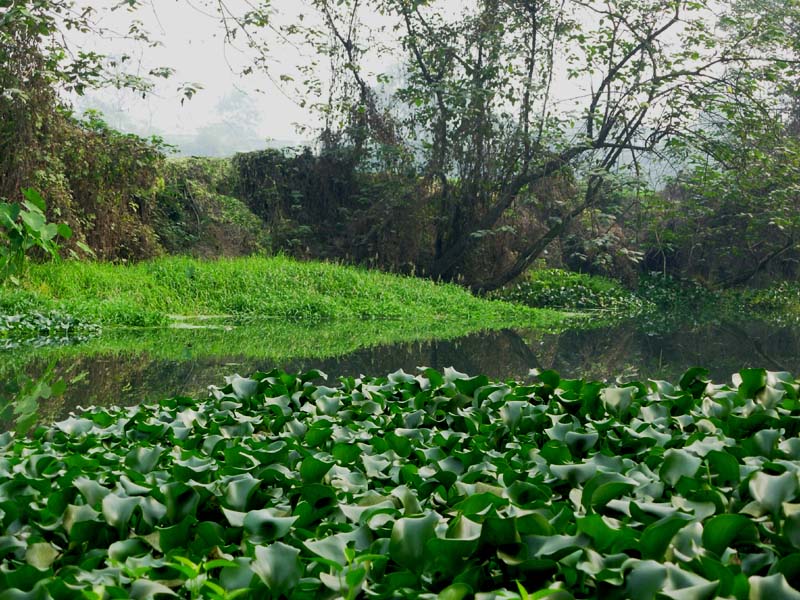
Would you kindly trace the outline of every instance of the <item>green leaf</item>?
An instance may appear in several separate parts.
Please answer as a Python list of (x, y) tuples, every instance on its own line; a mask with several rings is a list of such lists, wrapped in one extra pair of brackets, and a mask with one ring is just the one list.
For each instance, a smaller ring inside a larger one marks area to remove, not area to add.
[(582, 505), (588, 510), (602, 508), (612, 500), (623, 496), (634, 489), (638, 483), (634, 480), (615, 473), (600, 473), (587, 482), (584, 487), (581, 499)]
[(667, 549), (674, 536), (684, 527), (693, 520), (691, 516), (678, 513), (672, 516), (665, 517), (647, 526), (642, 533), (640, 541), (640, 547), (642, 558), (647, 559), (662, 560)]
[(618, 417), (622, 417), (626, 414), (632, 403), (637, 391), (636, 387), (629, 387), (615, 388), (609, 387), (603, 389), (600, 393), (600, 398), (604, 406), (609, 413)]
[(399, 564), (417, 573), (423, 570), (425, 566), (424, 558), (426, 543), (435, 536), (435, 529), (441, 518), (436, 512), (430, 512), (420, 517), (411, 517), (401, 518), (395, 521), (392, 529), (389, 547), (390, 557)]
[(57, 235), (65, 239), (70, 239), (73, 234), (72, 230), (66, 223), (62, 223), (57, 225)]
[(268, 546), (256, 546), (255, 551), (255, 559), (252, 564), (251, 568), (268, 587), (275, 597), (281, 594), (287, 594), (298, 585), (302, 574), (302, 568), (299, 559), (300, 550), (280, 542), (276, 542)]
[(329, 462), (326, 456), (321, 455), (315, 456), (307, 456), (300, 465), (299, 471), (300, 475), (304, 482), (309, 483), (319, 483), (333, 466), (333, 462)]
[(474, 593), (472, 589), (469, 585), (463, 583), (454, 583), (442, 590), (437, 596), (437, 600), (463, 600)]
[(680, 449), (670, 449), (665, 453), (663, 462), (659, 471), (660, 477), (670, 485), (675, 486), (682, 477), (686, 477), (691, 478), (695, 476), (702, 462), (700, 458)]
[(733, 547), (734, 542), (757, 543), (758, 539), (758, 532), (754, 523), (742, 515), (728, 514), (714, 516), (704, 524), (702, 539), (704, 547), (718, 556), (722, 555), (726, 548)]
[(774, 514), (779, 513), (784, 502), (788, 502), (796, 497), (798, 490), (798, 477), (793, 471), (787, 471), (781, 475), (775, 476), (760, 472), (756, 472), (749, 481), (749, 491), (754, 500), (767, 511)]
[(27, 563), (40, 570), (46, 570), (50, 568), (60, 553), (59, 551), (48, 542), (42, 542), (38, 543), (34, 543), (28, 546), (25, 555), (25, 559)]
[(245, 400), (251, 398), (256, 393), (258, 386), (258, 381), (255, 380), (234, 375), (230, 380), (230, 384), (237, 398), (241, 400)]
[(111, 492), (102, 499), (102, 513), (107, 523), (123, 532), (127, 527), (132, 515), (134, 509), (140, 505), (141, 498), (135, 497), (123, 497)]
[(749, 600), (800, 600), (800, 591), (793, 589), (786, 580), (783, 574), (778, 573), (766, 577), (754, 576), (749, 577), (750, 589)]
[(282, 517), (274, 516), (274, 509), (261, 509), (247, 512), (243, 520), (243, 525), (244, 529), (248, 534), (252, 542), (256, 543), (269, 542), (284, 537), (289, 531), (298, 517)]
[(177, 594), (169, 588), (161, 583), (144, 579), (137, 579), (131, 584), (130, 593), (131, 600), (155, 600), (161, 596), (177, 596)]
[(756, 394), (766, 386), (767, 382), (767, 373), (765, 369), (744, 369), (739, 372), (740, 381), (738, 384), (738, 391), (743, 398), (755, 398)]
[(32, 188), (25, 188), (21, 190), (24, 197), (26, 201), (42, 212), (46, 212), (46, 203), (44, 199), (41, 195), (36, 189)]

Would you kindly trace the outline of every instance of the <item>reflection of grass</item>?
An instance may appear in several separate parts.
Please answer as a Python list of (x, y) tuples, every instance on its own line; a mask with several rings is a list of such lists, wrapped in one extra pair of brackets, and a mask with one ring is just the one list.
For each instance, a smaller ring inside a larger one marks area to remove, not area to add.
[[(133, 356), (145, 354), (154, 359), (177, 360), (217, 357), (239, 357), (249, 359), (262, 359), (276, 362), (294, 359), (322, 359), (343, 355), (359, 349), (393, 343), (456, 338), (481, 330), (496, 330), (512, 325), (523, 325), (522, 319), (512, 323), (499, 316), (482, 319), (480, 314), (476, 319), (455, 320), (443, 318), (437, 321), (367, 320), (328, 321), (314, 324), (294, 323), (281, 320), (255, 321), (238, 325), (230, 329), (216, 328), (197, 328), (109, 329), (101, 336), (79, 345), (36, 348), (20, 348), (3, 357), (0, 376), (20, 370), (33, 359), (58, 360), (97, 355)], [(559, 313), (538, 310), (536, 326), (553, 330), (565, 321)]]

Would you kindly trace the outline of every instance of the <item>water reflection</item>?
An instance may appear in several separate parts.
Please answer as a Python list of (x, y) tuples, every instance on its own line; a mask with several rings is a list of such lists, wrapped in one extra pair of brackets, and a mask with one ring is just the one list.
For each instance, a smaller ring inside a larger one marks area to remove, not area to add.
[[(278, 367), (293, 371), (319, 368), (333, 377), (349, 375), (383, 375), (401, 368), (409, 372), (422, 365), (440, 369), (450, 366), (470, 374), (482, 373), (497, 379), (526, 379), (531, 368), (552, 368), (567, 377), (605, 380), (609, 379), (658, 378), (676, 381), (689, 366), (707, 366), (716, 381), (728, 381), (731, 374), (743, 368), (755, 366), (800, 373), (800, 329), (755, 323), (741, 325), (726, 323), (678, 331), (656, 336), (646, 334), (634, 321), (611, 328), (550, 334), (532, 331), (507, 330), (475, 334), (452, 340), (380, 345), (328, 359), (298, 358), (276, 361), (243, 357), (232, 346), (228, 355), (202, 356), (190, 341), (172, 359), (154, 358), (147, 351), (104, 353), (58, 359), (55, 369), (56, 376), (70, 382), (64, 394), (39, 407), (39, 418), (60, 418), (79, 406), (110, 403), (127, 405), (179, 394), (192, 395), (203, 394), (209, 384), (222, 384), (225, 376), (237, 372), (241, 374)], [(51, 359), (35, 356), (20, 368), (32, 378), (48, 369)]]

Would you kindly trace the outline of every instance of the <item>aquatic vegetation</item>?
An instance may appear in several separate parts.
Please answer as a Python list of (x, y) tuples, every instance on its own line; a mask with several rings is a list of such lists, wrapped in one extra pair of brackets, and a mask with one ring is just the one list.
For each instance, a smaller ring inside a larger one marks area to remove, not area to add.
[(86, 341), (100, 334), (101, 329), (97, 324), (83, 322), (70, 315), (55, 311), (51, 311), (47, 313), (33, 312), (25, 314), (9, 315), (0, 314), (0, 350), (8, 350), (18, 348), (22, 345), (42, 346), (71, 344)]
[(512, 598), (796, 597), (800, 592), (798, 557), (800, 546), (800, 383), (787, 373), (744, 369), (727, 386), (710, 383), (703, 369), (690, 369), (676, 385), (661, 381), (633, 382), (617, 386), (561, 378), (553, 371), (538, 372), (536, 384), (501, 383), (456, 372), (421, 369), (416, 376), (399, 371), (382, 378), (347, 378), (329, 387), (315, 370), (298, 376), (278, 371), (231, 377), (205, 398), (176, 397), (131, 408), (93, 408), (21, 438), (10, 433), (0, 435), (0, 563), (0, 587), (7, 597), (100, 597), (317, 598), (321, 597)]
[(504, 289), (496, 293), (496, 297), (530, 306), (556, 309), (561, 310), (600, 311), (627, 316), (633, 316), (651, 308), (650, 304), (622, 286), (619, 282), (604, 277), (594, 276), (557, 269), (544, 269), (530, 272), (526, 278), (515, 285)]

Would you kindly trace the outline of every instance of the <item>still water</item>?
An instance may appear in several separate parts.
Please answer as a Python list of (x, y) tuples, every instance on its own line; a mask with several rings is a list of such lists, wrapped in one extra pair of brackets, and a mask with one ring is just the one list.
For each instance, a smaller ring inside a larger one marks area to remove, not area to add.
[[(127, 405), (174, 395), (202, 395), (209, 385), (224, 385), (224, 376), (278, 368), (295, 372), (318, 368), (333, 378), (349, 375), (383, 375), (401, 369), (412, 374), (419, 365), (436, 368), (452, 367), (469, 374), (484, 374), (497, 379), (527, 379), (532, 368), (554, 369), (566, 377), (601, 380), (664, 379), (676, 381), (689, 366), (706, 366), (715, 382), (729, 382), (731, 374), (745, 367), (761, 367), (800, 374), (800, 327), (750, 322), (744, 324), (722, 323), (680, 328), (654, 336), (633, 320), (616, 326), (590, 330), (574, 330), (556, 334), (519, 330), (508, 330), (479, 333), (456, 339), (379, 345), (324, 359), (298, 357), (274, 360), (241, 355), (233, 338), (228, 350), (209, 356), (197, 350), (205, 344), (192, 342), (192, 334), (182, 331), (178, 349), (170, 358), (156, 357), (152, 350), (103, 351), (81, 354), (81, 346), (73, 347), (68, 355), (27, 350), (29, 358), (0, 372), (1, 379), (15, 377), (22, 372), (35, 378), (50, 370), (50, 377), (67, 381), (66, 391), (56, 398), (38, 401), (39, 418), (61, 418), (79, 406), (111, 404)], [(0, 353), (0, 364), (10, 365), (11, 351)], [(225, 348), (225, 331), (217, 345)]]

